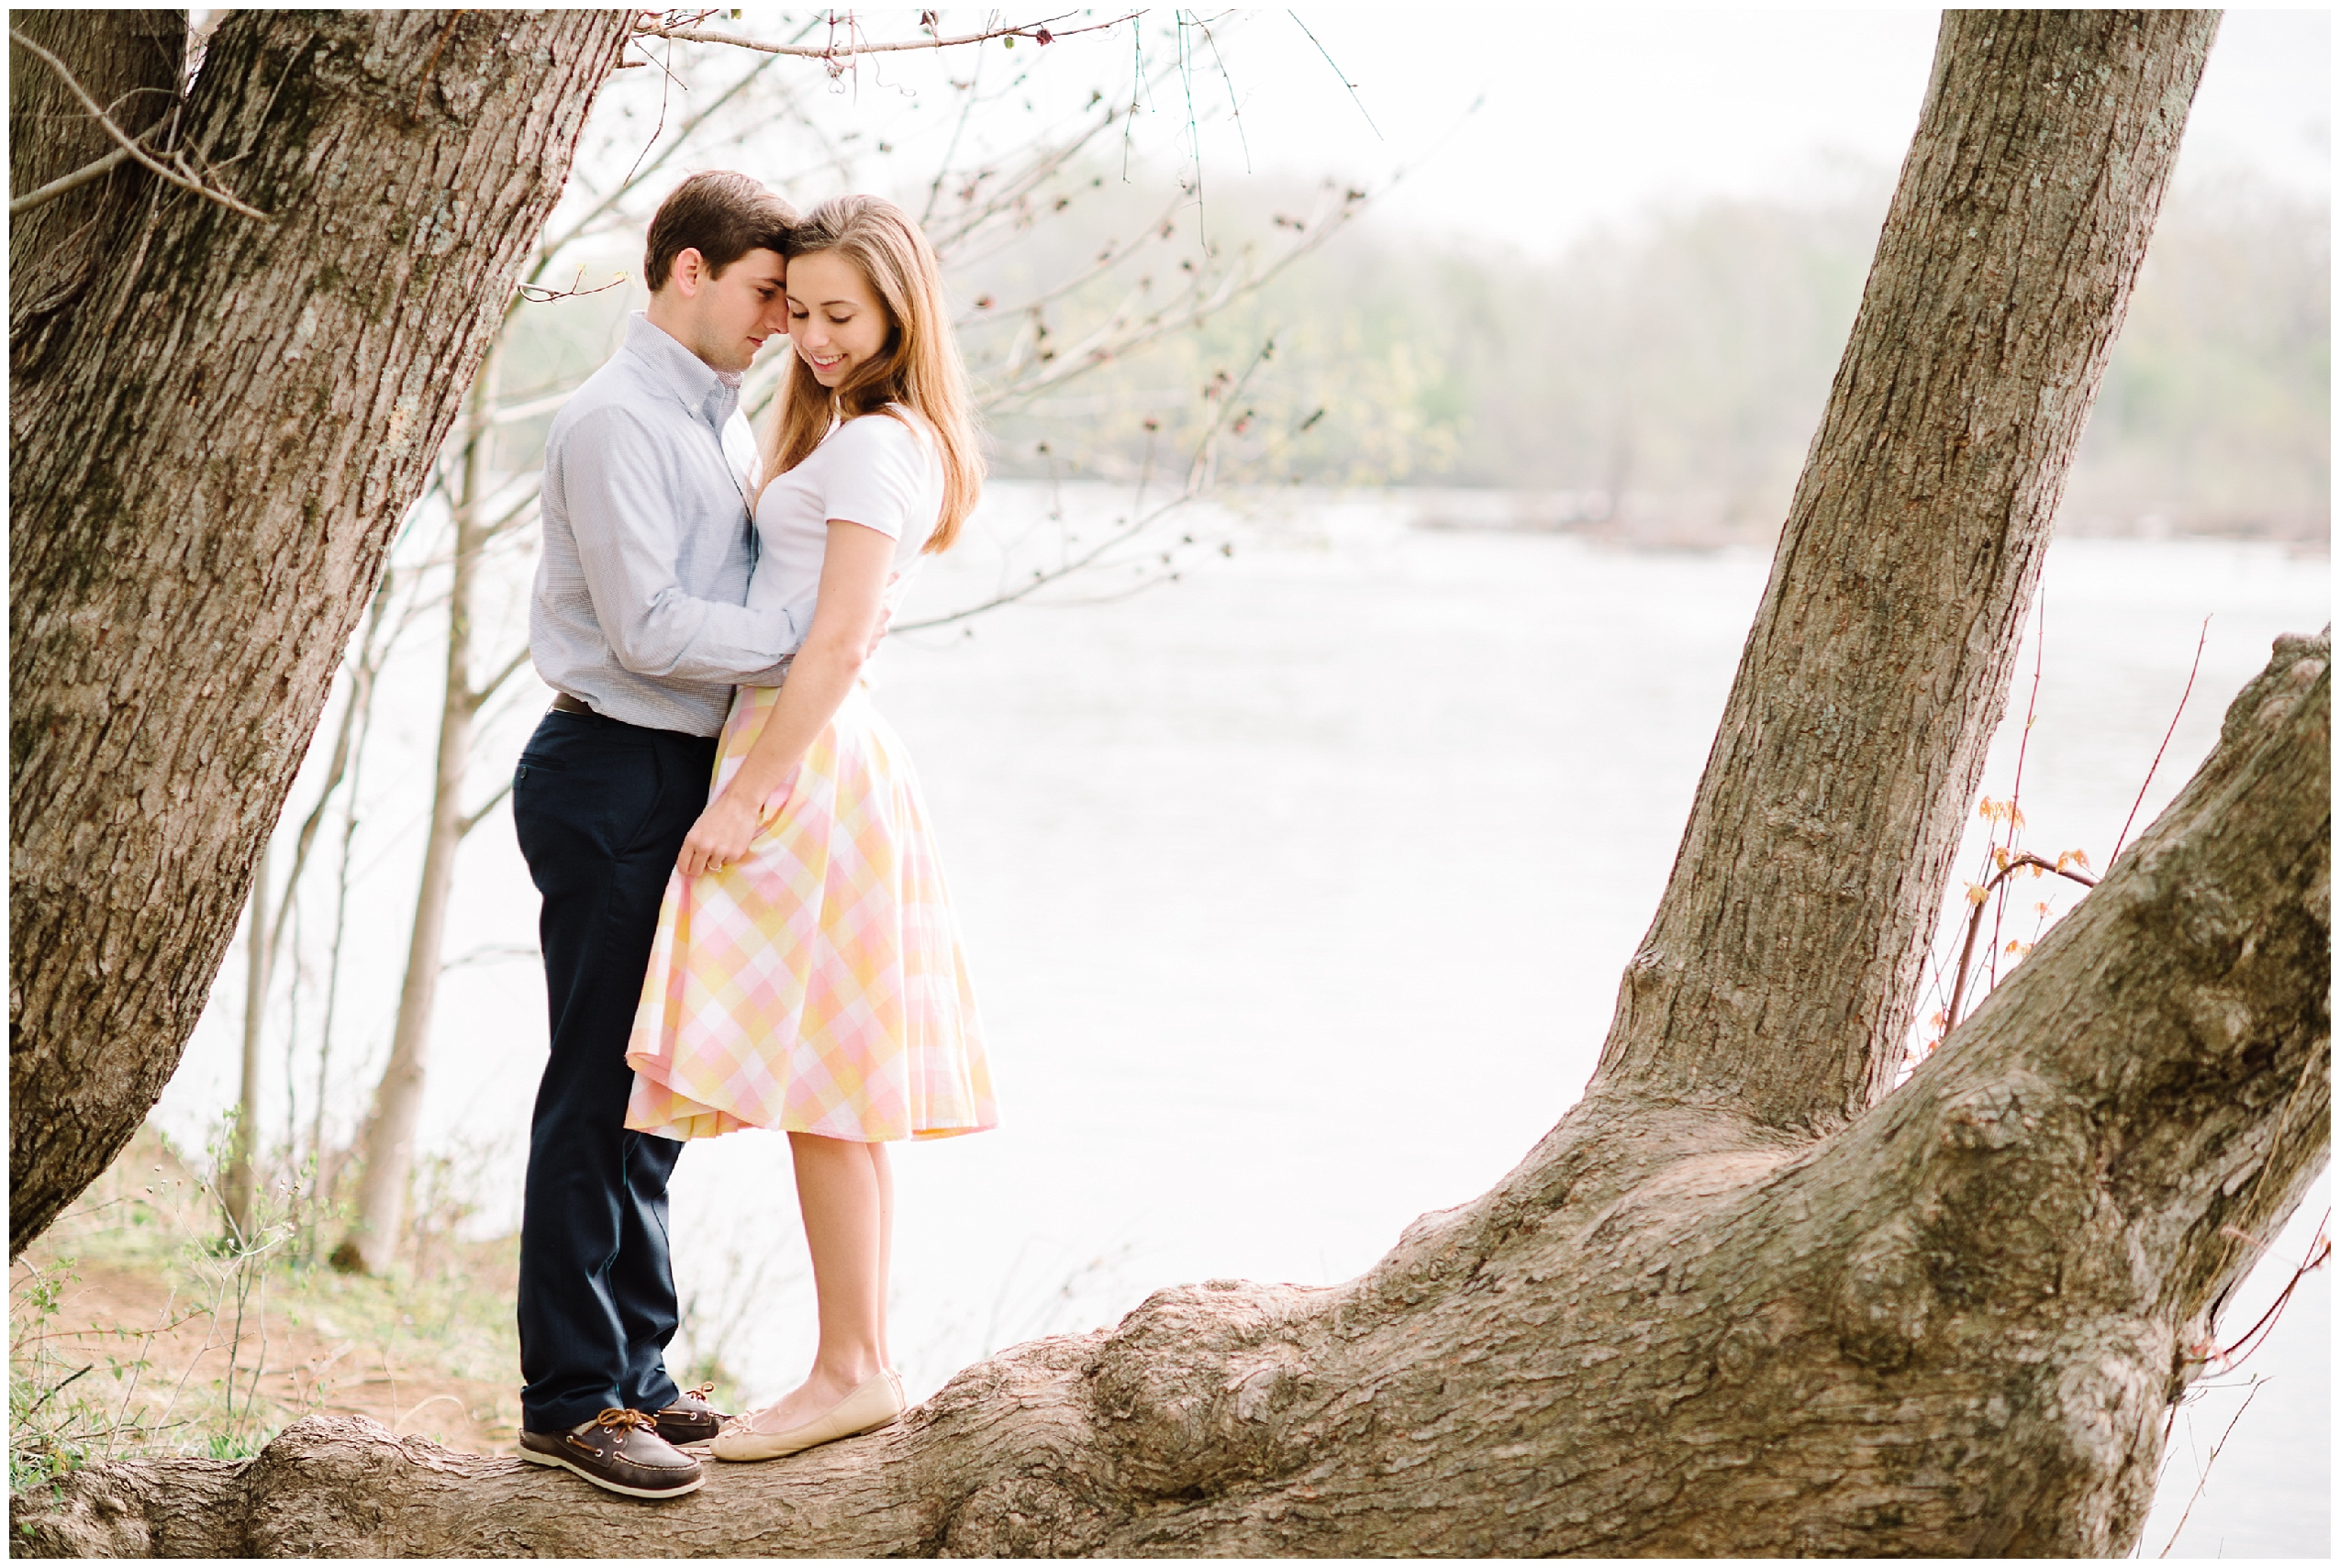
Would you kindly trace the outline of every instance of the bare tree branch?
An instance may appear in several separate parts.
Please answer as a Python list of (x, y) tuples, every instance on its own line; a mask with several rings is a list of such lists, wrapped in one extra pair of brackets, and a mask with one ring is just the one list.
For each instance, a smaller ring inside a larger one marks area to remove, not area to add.
[(515, 294), (529, 303), (541, 304), (552, 303), (565, 299), (587, 296), (621, 286), (628, 281), (624, 273), (614, 274), (609, 283), (590, 288), (584, 286), (585, 267), (580, 263), (574, 285), (564, 289), (552, 289), (532, 283), (522, 283), (515, 286)]
[[(117, 144), (122, 157), (132, 159), (165, 181), (251, 218), (273, 225), (273, 218), (240, 200), (231, 193), (206, 184), (185, 167), (184, 154), (173, 154), (181, 167), (175, 169), (148, 153), (138, 140), (126, 134), (55, 54), (11, 25), (9, 38), (48, 64), (99, 125)], [(56, 194), (53, 183), (10, 203), (11, 216)], [(76, 183), (86, 169), (66, 178)]]
[(1365, 192), (1351, 190), (1331, 217), (1318, 219), (1314, 232), (1260, 272), (1229, 272), (1212, 292), (1202, 295), (1203, 281), (1198, 279), (1189, 296), (1194, 302), (1176, 315), (1157, 314), (1134, 331), (1117, 337), (1113, 332), (1127, 317), (1117, 316), (1081, 342), (1056, 353), (1047, 368), (1021, 380), (987, 389), (980, 395), (987, 412), (1026, 403), (1037, 394), (1060, 385), (1093, 369), (1208, 319), (1238, 299), (1261, 289), (1297, 261), (1319, 248), (1371, 199)]
[(9, 208), (10, 217), (14, 217), (43, 205), (109, 172), (131, 157), (128, 148), (117, 147), (114, 150), (74, 171), (12, 200)]
[[(1241, 395), (1261, 365), (1273, 356), (1273, 337), (1265, 339), (1242, 375), (1217, 395), (1221, 406), (1196, 441), (1186, 485), (1150, 512), (1133, 512), (1134, 520), (1108, 534), (1103, 540), (1077, 555), (1069, 557), (1053, 569), (1035, 569), (1029, 580), (980, 602), (945, 615), (907, 624), (895, 629), (911, 631), (938, 628), (1028, 598), (1042, 589), (1090, 569), (1117, 548), (1130, 542), (1175, 512), (1193, 504), (1209, 488), (1216, 473), (1210, 457), (1218, 438), (1223, 433)], [(1127, 593), (1109, 595), (1094, 603), (1127, 596)]]
[(687, 144), (694, 131), (756, 82), (774, 61), (759, 61), (722, 93), (680, 122), (667, 149), (645, 162), (563, 231), (540, 242), (538, 261), (529, 272), (529, 283), (539, 283), (555, 258), (568, 247), (587, 235), (593, 225), (609, 214), (624, 197), (638, 188)]
[(529, 648), (523, 645), (492, 675), (468, 695), (470, 705), (474, 711), (486, 703), (504, 684), (521, 669), (529, 664), (531, 656)]
[[(774, 55), (833, 61), (867, 54), (944, 49), (981, 43), (996, 39), (1028, 39), (1043, 45), (1075, 34), (1109, 29), (1135, 19), (1142, 12), (1131, 11), (1111, 20), (1057, 31), (1050, 24), (1077, 13), (1065, 12), (1042, 22), (1003, 26), (971, 34), (891, 42), (833, 44), (818, 47), (767, 43), (739, 35), (671, 26), (645, 19), (636, 27), (636, 39), (653, 38), (730, 46)], [(846, 12), (846, 25), (851, 27), (852, 13)]]
[(466, 837), (509, 795), (512, 785), (511, 779), (507, 776), (497, 789), (474, 811), (460, 819), (457, 829), (457, 838)]

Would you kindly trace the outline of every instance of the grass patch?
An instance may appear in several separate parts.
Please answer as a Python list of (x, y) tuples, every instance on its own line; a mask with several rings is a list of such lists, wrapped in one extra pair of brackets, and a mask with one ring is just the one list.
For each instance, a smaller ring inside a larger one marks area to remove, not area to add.
[(312, 1413), (366, 1414), (403, 1435), (419, 1435), (474, 1452), (511, 1451), (519, 1417), (516, 1328), (517, 1237), (470, 1241), (447, 1228), (421, 1230), (385, 1276), (343, 1275), (323, 1265), (318, 1242), (339, 1218), (305, 1203), (297, 1179), (265, 1183), (249, 1237), (228, 1240), (213, 1192), (194, 1166), (150, 1128), (11, 1268), (10, 1491), (16, 1494), (87, 1462), (138, 1454), (248, 1459), (289, 1421)]

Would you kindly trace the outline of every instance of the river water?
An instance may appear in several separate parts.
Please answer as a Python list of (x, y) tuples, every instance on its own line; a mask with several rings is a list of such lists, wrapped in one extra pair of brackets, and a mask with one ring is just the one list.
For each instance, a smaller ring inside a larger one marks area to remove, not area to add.
[[(1225, 1276), (1332, 1284), (1368, 1267), (1417, 1214), (1469, 1200), (1510, 1170), (1583, 1089), (1610, 1017), (1617, 977), (1654, 912), (1768, 562), (1766, 552), (1633, 553), (1561, 536), (1410, 528), (1402, 503), (1320, 497), (1173, 528), (1225, 530), (1234, 555), (1204, 554), (1176, 582), (1109, 605), (1020, 606), (891, 640), (876, 664), (877, 700), (917, 755), (977, 975), (1007, 1121), (996, 1133), (898, 1149), (894, 1349), (918, 1395), (989, 1349), (1038, 1333), (1107, 1324), (1158, 1285)], [(2329, 619), (2329, 559), (2253, 544), (2068, 539), (2052, 550), (2044, 584), (2045, 639), (2022, 793), (2028, 848), (2108, 856), (2177, 704), (2207, 615), (2201, 677), (2145, 797), (2140, 826), (2184, 784), (2276, 632), (2317, 629)], [(2305, 1282), (2263, 1351), (2183, 1409), (2145, 1551), (2160, 1551), (2253, 1375), (2266, 1380), (2207, 1480), (2171, 1555), (2317, 1555), (2329, 1551), (2329, 1274)], [(489, 1193), (481, 1223), (509, 1223), (544, 1029), (531, 890), (503, 817), (465, 845), (441, 990), (425, 1140), (470, 1151)], [(783, 1140), (752, 1132), (688, 1150), (677, 1172), (672, 1230), (694, 1326), (759, 1396), (780, 1392), (809, 1359), (811, 1305)], [(344, 1025), (386, 1046), (429, 767), (432, 657), (422, 646), (394, 673), (374, 761), (381, 826), (361, 865)], [(931, 566), (906, 617), (976, 600), (1055, 548), (1047, 495), (1000, 484), (971, 544)], [(232, 959), (160, 1118), (186, 1137), (233, 1098), (240, 964)], [(1984, 794), (2007, 795), (2037, 646), (2029, 639)], [(487, 728), (484, 773), (507, 769), (543, 695), (534, 687)], [(2256, 1274), (2223, 1327), (2246, 1326), (2291, 1271), (2274, 1262)], [(2299, 1260), (2328, 1200), (2322, 1182), (2271, 1254)], [(506, 609), (524, 587), (525, 562), (507, 571)], [(1074, 498), (1101, 517), (1112, 497)]]

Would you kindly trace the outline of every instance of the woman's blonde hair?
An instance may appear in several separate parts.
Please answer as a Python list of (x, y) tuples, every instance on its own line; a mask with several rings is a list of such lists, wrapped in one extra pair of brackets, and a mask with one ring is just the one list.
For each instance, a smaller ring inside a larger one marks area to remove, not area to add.
[(833, 390), (821, 386), (802, 357), (794, 357), (786, 373), (764, 455), (766, 482), (803, 462), (828, 434), (834, 421), (880, 413), (896, 403), (921, 417), (937, 442), (946, 480), (938, 524), (923, 548), (930, 552), (947, 550), (978, 499), (984, 470), (969, 406), (964, 368), (944, 304), (938, 259), (916, 224), (896, 205), (876, 195), (852, 195), (828, 199), (813, 208), (791, 232), (790, 257), (833, 250), (852, 261), (890, 315), (886, 347)]

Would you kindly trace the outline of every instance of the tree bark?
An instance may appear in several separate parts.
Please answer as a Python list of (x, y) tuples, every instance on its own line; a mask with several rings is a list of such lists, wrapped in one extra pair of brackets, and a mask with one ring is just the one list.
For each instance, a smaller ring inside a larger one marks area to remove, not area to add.
[(455, 1456), (360, 1421), (306, 1419), (247, 1464), (147, 1461), (90, 1468), (14, 1507), (21, 1549), (52, 1552), (748, 1554), (2120, 1554), (2143, 1527), (2170, 1404), (2198, 1373), (2254, 1236), (2277, 1229), (2328, 1157), (2330, 638), (2289, 639), (2231, 709), (2218, 748), (2165, 816), (1905, 1084), (1888, 1096), (1948, 857), (2004, 687), (2056, 492), (2142, 254), (2215, 20), (2200, 13), (1951, 13), (1902, 185), (1666, 892), (1586, 1096), (1493, 1192), (1417, 1222), (1367, 1274), (1329, 1289), (1220, 1281), (1159, 1292), (1112, 1330), (1023, 1345), (969, 1370), (896, 1429), (768, 1466), (721, 1467), (703, 1494), (651, 1509), (507, 1461)]
[(174, 1068), (229, 940), (260, 843), (273, 824), (394, 529), (419, 486), (569, 165), (586, 109), (625, 45), (630, 13), (233, 12), (218, 28), (182, 114), (183, 137), (267, 223), (139, 173), (139, 199), (116, 214), (71, 300), (12, 336), (11, 1248), (18, 1252), (125, 1144)]

